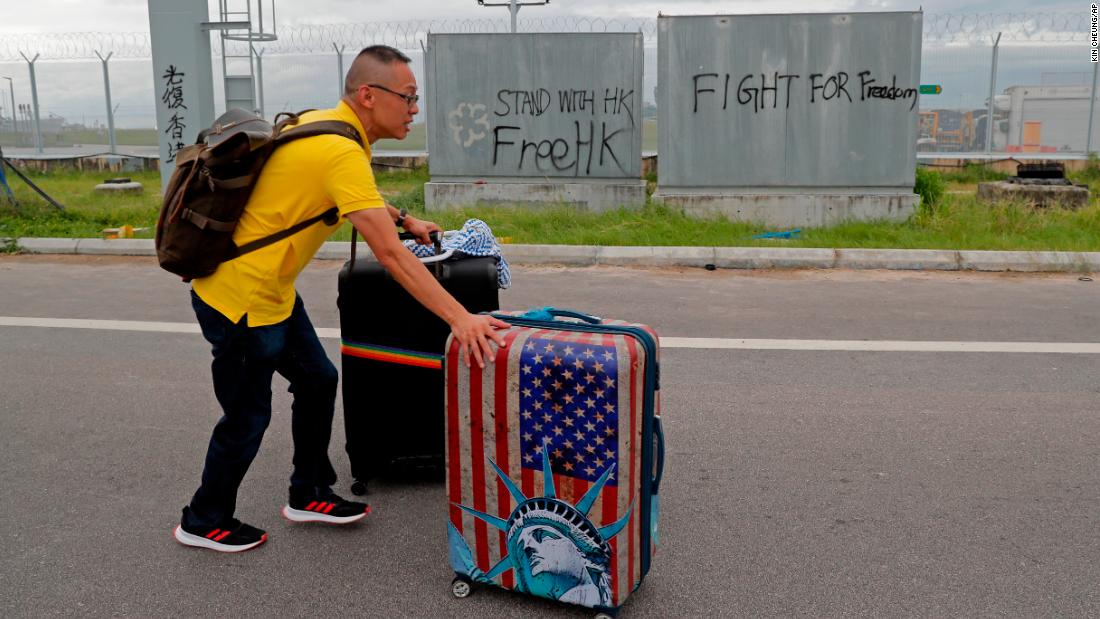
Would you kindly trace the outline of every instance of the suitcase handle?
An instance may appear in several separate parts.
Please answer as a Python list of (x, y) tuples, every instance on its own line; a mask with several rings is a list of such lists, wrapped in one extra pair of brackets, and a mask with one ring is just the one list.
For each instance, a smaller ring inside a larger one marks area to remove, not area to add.
[[(441, 243), (443, 237), (442, 233), (433, 230), (429, 235), (435, 249), (436, 256), (443, 254)], [(350, 258), (350, 266), (354, 267), (356, 257), (357, 237), (357, 230), (353, 225), (351, 235)], [(399, 233), (399, 239), (403, 241), (408, 240), (415, 240), (420, 237), (409, 232)], [(437, 268), (436, 275), (439, 276), (439, 271)]]
[(523, 318), (539, 320), (552, 321), (557, 317), (566, 317), (579, 319), (590, 324), (602, 324), (602, 319), (598, 317), (571, 310), (561, 309), (550, 307), (543, 307), (530, 310), (521, 316)]
[[(434, 246), (436, 255), (442, 254), (441, 239), (442, 241), (442, 235), (439, 231), (434, 231), (429, 234), (429, 236)], [(409, 240), (416, 240), (420, 237), (414, 233), (404, 232), (398, 235), (400, 240), (404, 241)]]
[(651, 487), (654, 495), (658, 493), (660, 482), (663, 476), (663, 472), (665, 456), (665, 446), (663, 433), (660, 416), (654, 416), (654, 424), (653, 429), (656, 446), (656, 465)]

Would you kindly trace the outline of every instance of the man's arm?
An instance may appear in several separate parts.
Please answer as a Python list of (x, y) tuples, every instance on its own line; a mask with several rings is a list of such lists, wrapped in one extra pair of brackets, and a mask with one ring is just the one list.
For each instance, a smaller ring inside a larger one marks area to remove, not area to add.
[[(417, 235), (417, 242), (422, 245), (431, 245), (430, 232), (442, 232), (442, 230), (436, 223), (418, 219), (407, 213), (402, 226), (408, 232)], [(400, 210), (387, 203), (385, 205), (389, 217), (396, 224), (400, 214)]]
[(387, 209), (371, 208), (350, 212), (346, 217), (357, 229), (382, 265), (407, 292), (428, 309), (449, 324), (455, 337), (460, 343), (462, 357), (469, 367), (471, 352), (480, 367), (484, 367), (484, 359), (492, 360), (493, 352), (488, 340), (492, 340), (503, 348), (504, 340), (494, 329), (508, 328), (509, 324), (489, 316), (471, 314), (448, 293), (442, 287), (423, 265), (399, 240), (393, 226), (394, 221)]

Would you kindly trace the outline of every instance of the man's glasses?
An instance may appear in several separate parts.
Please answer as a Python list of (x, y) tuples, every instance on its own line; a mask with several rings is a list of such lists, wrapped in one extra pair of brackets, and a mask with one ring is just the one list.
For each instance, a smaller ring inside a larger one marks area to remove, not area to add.
[(371, 83), (366, 85), (370, 87), (376, 88), (400, 97), (404, 99), (409, 107), (416, 105), (419, 100), (419, 95), (415, 94), (410, 95), (397, 92), (379, 84), (375, 84)]

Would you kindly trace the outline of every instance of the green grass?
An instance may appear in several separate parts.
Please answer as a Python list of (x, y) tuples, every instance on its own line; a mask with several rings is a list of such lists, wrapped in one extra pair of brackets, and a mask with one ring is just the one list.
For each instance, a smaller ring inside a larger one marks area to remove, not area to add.
[[(597, 214), (566, 206), (541, 207), (481, 207), (425, 214), (423, 185), (429, 178), (426, 168), (379, 173), (378, 182), (389, 202), (454, 230), (471, 216), (485, 220), (499, 237), (506, 237), (513, 243), (682, 246), (765, 246), (800, 247), (1100, 251), (1100, 200), (1094, 197), (1088, 206), (1077, 211), (1033, 208), (1025, 204), (1006, 202), (990, 205), (979, 203), (971, 193), (958, 190), (973, 184), (973, 176), (938, 175), (947, 189), (938, 200), (903, 223), (855, 222), (802, 231), (802, 238), (789, 240), (752, 239), (752, 235), (769, 230), (763, 226), (717, 218), (695, 219), (679, 210), (652, 203), (640, 210), (617, 210)], [(21, 205), (17, 210), (0, 197), (0, 237), (99, 237), (103, 228), (125, 225), (150, 228), (137, 237), (151, 238), (160, 202), (157, 173), (127, 174), (144, 185), (147, 192), (141, 196), (105, 196), (94, 193), (93, 186), (110, 175), (56, 172), (31, 174), (32, 179), (66, 207), (64, 214), (45, 203), (14, 175), (7, 175)], [(1100, 165), (1071, 175), (1075, 181), (1089, 184), (1095, 196), (1100, 195)], [(332, 237), (334, 241), (350, 239), (350, 227), (346, 225)]]
[(146, 227), (150, 229), (134, 235), (140, 238), (152, 238), (160, 202), (160, 181), (158, 172), (128, 173), (124, 175), (143, 184), (146, 193), (139, 195), (105, 195), (94, 192), (94, 186), (107, 178), (122, 176), (109, 173), (96, 175), (77, 172), (25, 173), (32, 181), (65, 207), (65, 212), (59, 211), (36, 194), (23, 181), (7, 170), (8, 181), (20, 206), (14, 208), (0, 189), (0, 237), (100, 237), (102, 229), (127, 224), (136, 227)]

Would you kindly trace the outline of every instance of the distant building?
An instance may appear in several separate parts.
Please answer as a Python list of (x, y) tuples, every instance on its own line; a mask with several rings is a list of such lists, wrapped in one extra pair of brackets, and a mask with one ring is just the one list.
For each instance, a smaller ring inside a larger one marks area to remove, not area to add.
[[(1085, 152), (1086, 146), (1091, 86), (1085, 85), (1044, 85), (1034, 86), (1022, 85), (1006, 88), (1003, 95), (995, 98), (998, 109), (1007, 109), (1007, 121), (1000, 121), (994, 135), (998, 143), (1004, 144), (1007, 152)], [(1100, 148), (1100, 118), (1095, 118), (1091, 145), (1095, 149)]]
[[(47, 116), (40, 118), (40, 126), (43, 134), (48, 134), (60, 133), (66, 125), (66, 119), (50, 112)], [(14, 131), (11, 117), (0, 117), (0, 133), (10, 133)], [(24, 132), (33, 131), (34, 123), (33, 119), (21, 118), (18, 121), (18, 127), (19, 131)]]
[(50, 112), (46, 117), (40, 118), (40, 125), (42, 133), (60, 133), (63, 127), (66, 123), (66, 119)]

